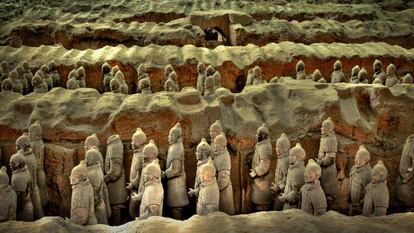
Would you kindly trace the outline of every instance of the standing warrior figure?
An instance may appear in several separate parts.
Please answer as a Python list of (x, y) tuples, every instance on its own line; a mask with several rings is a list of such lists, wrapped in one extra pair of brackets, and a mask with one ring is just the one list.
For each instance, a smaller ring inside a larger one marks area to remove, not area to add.
[(262, 70), (259, 66), (255, 66), (253, 69), (253, 81), (252, 85), (256, 85), (261, 84), (266, 82), (264, 79), (263, 81)]
[(373, 78), (373, 83), (384, 84), (385, 84), (386, 76), (385, 71), (384, 73), (382, 62), (376, 59), (373, 64), (373, 69), (374, 73)]
[(268, 210), (271, 202), (271, 192), (270, 188), (271, 184), (271, 179), (270, 168), (272, 156), (272, 150), (271, 143), (269, 137), (269, 132), (266, 126), (264, 124), (258, 128), (256, 136), (257, 141), (253, 158), (252, 163), (252, 167), (249, 174), (253, 179), (252, 187), (251, 200), (254, 205), (258, 211), (264, 211)]
[(337, 83), (344, 82), (345, 80), (345, 76), (342, 70), (342, 64), (338, 59), (334, 64), (333, 68), (334, 70), (331, 75), (331, 83)]
[(28, 84), (28, 93), (32, 92), (33, 91), (33, 87), (32, 86), (31, 81), (33, 77), (33, 75), (30, 69), (30, 67), (27, 61), (23, 61), (22, 65), (24, 69), (24, 73), (23, 77), (27, 80)]
[(50, 61), (48, 65), (49, 70), (49, 74), (52, 79), (53, 83), (53, 87), (59, 87), (60, 83), (60, 75), (59, 75), (55, 61)]
[(350, 204), (349, 215), (352, 216), (355, 214), (361, 214), (362, 208), (361, 202), (364, 198), (364, 191), (367, 186), (371, 181), (371, 166), (369, 162), (370, 160), (370, 154), (364, 146), (361, 146), (355, 156), (355, 165), (351, 168), (349, 185), (350, 199), (351, 203)]
[[(290, 143), (289, 139), (285, 133), (282, 133), (280, 137), (276, 143), (276, 153), (278, 157), (277, 160), (277, 166), (275, 172), (275, 179), (273, 184), (272, 182), (271, 191), (273, 192), (273, 196), (278, 197), (282, 193), (283, 193), (286, 186), (286, 182), (289, 166), (289, 161)], [(283, 203), (280, 203), (279, 199), (275, 197), (273, 208), (275, 210), (282, 210), (283, 206)]]
[(36, 220), (42, 218), (44, 215), (40, 197), (39, 190), (37, 184), (37, 163), (36, 158), (31, 148), (29, 136), (27, 133), (23, 133), (16, 141), (16, 150), (21, 152), (23, 155), (25, 160), (25, 164), (27, 165), (30, 172), (31, 178), (32, 180), (30, 193), (34, 211), (34, 219)]
[(295, 147), (290, 150), (289, 160), (290, 164), (287, 176), (286, 185), (284, 192), (278, 199), (283, 203), (284, 203), (283, 210), (297, 208), (299, 208), (299, 193), (304, 183), (304, 173), (305, 171), (304, 160), (306, 156), (306, 152), (298, 142)]
[(70, 177), (70, 183), (72, 187), (71, 207), (70, 220), (74, 223), (81, 225), (90, 225), (97, 224), (97, 220), (95, 215), (94, 206), (94, 192), (93, 188), (88, 179), (88, 172), (85, 161), (82, 160), (79, 165), (76, 166), (72, 169)]
[(175, 71), (172, 71), (168, 76), (168, 77), (164, 85), (164, 90), (168, 92), (179, 92), (180, 90), (177, 80), (177, 75)]
[(20, 151), (10, 157), (10, 167), (12, 171), (11, 184), (12, 189), (16, 192), (17, 198), (16, 216), (16, 220), (21, 221), (33, 221), (33, 207), (31, 199), (31, 194), (32, 178), (28, 167), (26, 164), (25, 159), (23, 153)]
[(231, 180), (231, 160), (230, 155), (227, 149), (227, 140), (223, 132), (221, 134), (214, 138), (214, 145), (215, 145), (213, 158), (215, 167), (217, 171), (217, 183), (220, 191), (220, 195), (219, 210), (228, 214), (233, 215), (235, 211), (234, 209), (233, 190)]
[[(91, 149), (94, 149), (98, 151), (100, 153), (96, 154), (100, 157), (98, 157), (101, 169), (102, 169), (102, 172), (104, 172), (104, 161), (102, 155), (99, 150), (99, 147), (100, 143), (98, 138), (96, 134), (92, 134), (85, 139), (85, 143), (84, 147), (85, 149), (85, 153)], [(111, 208), (107, 186), (105, 182), (103, 182), (103, 196), (105, 204), (107, 218), (110, 218), (112, 213), (111, 212)]]
[(326, 199), (325, 195), (320, 184), (319, 179), (321, 175), (321, 167), (312, 159), (310, 159), (305, 169), (305, 183), (301, 190), (301, 209), (307, 213), (311, 214), (315, 216), (319, 216), (325, 214), (327, 206)]
[(414, 178), (413, 180), (414, 174), (414, 133), (413, 135), (408, 136), (405, 142), (403, 150), (401, 156), (399, 166), (399, 177), (397, 178), (396, 191), (398, 195), (397, 196), (398, 201), (410, 210), (414, 210), (414, 198), (412, 198), (414, 195)]
[(154, 159), (153, 161), (146, 166), (142, 173), (144, 186), (142, 192), (138, 194), (132, 193), (132, 199), (136, 202), (141, 202), (140, 207), (140, 214), (139, 218), (144, 219), (148, 218), (152, 216), (162, 216), (163, 210), (164, 190), (161, 181), (161, 170), (158, 161), (158, 159)]
[(394, 86), (394, 85), (398, 84), (398, 79), (395, 73), (396, 73), (396, 68), (394, 64), (390, 64), (387, 68), (387, 75), (385, 83), (385, 86), (390, 87)]
[(387, 178), (388, 172), (382, 161), (378, 161), (378, 162), (373, 168), (371, 174), (371, 183), (367, 187), (365, 191), (364, 199), (364, 203), (362, 211), (362, 215), (367, 216), (382, 216), (386, 215), (389, 203), (389, 194), (387, 186)]
[(204, 93), (204, 83), (206, 76), (206, 68), (204, 64), (202, 63), (198, 63), (197, 68), (197, 70), (198, 74), (196, 87), (197, 89), (200, 93), (200, 95), (203, 95)]
[(103, 88), (104, 92), (110, 92), (110, 83), (113, 77), (112, 77), (110, 73), (111, 69), (110, 65), (106, 62), (101, 67), (103, 78)]
[(121, 209), (125, 209), (125, 202), (127, 201), (127, 197), (126, 182), (123, 164), (123, 153), (124, 151), (122, 142), (119, 135), (116, 134), (111, 136), (107, 140), (107, 152), (105, 160), (105, 174), (104, 179), (107, 186), (109, 195), (109, 199), (112, 211), (113, 223), (115, 225), (120, 225), (121, 221)]
[(353, 67), (351, 71), (351, 76), (349, 80), (349, 83), (356, 84), (360, 83), (359, 82), (358, 72), (359, 73), (361, 69), (361, 68), (357, 65)]
[(9, 77), (3, 80), (2, 83), (2, 87), (3, 91), (10, 91), (22, 94), (24, 89), (23, 85), (19, 80), (19, 75), (17, 71), (15, 70), (14, 70), (9, 73)]
[(196, 213), (201, 216), (206, 215), (213, 212), (218, 211), (219, 207), (220, 191), (216, 179), (216, 170), (214, 166), (213, 162), (210, 158), (207, 163), (202, 165), (200, 169), (199, 179), (201, 183), (197, 189), (193, 190), (194, 194), (198, 197)]
[(170, 145), (168, 150), (166, 166), (166, 170), (162, 174), (163, 178), (167, 178), (167, 191), (166, 198), (167, 206), (171, 208), (171, 213), (173, 218), (177, 219), (181, 219), (182, 217), (183, 208), (189, 204), (189, 201), (186, 189), (186, 176), (184, 168), (184, 149), (182, 139), (182, 130), (181, 125), (182, 124), (178, 123), (170, 130), (168, 140)]
[[(132, 143), (131, 141), (133, 152), (133, 156), (131, 164), (129, 182), (127, 188), (130, 192), (131, 199), (133, 193), (138, 191), (143, 165), (143, 160), (142, 155), (144, 147), (147, 141), (146, 135), (141, 128), (137, 128), (135, 133), (132, 136)], [(138, 217), (139, 213), (137, 208), (138, 206), (136, 202), (130, 201), (129, 212), (131, 217), (134, 218)]]
[(216, 137), (222, 133), (223, 131), (221, 124), (219, 120), (217, 120), (210, 126), (209, 130), (210, 140), (210, 145), (213, 150), (214, 150), (214, 141), (215, 137)]
[(338, 149), (338, 144), (334, 129), (334, 125), (330, 117), (322, 122), (321, 132), (322, 136), (321, 138), (319, 151), (317, 160), (315, 161), (322, 167), (321, 184), (322, 188), (326, 196), (328, 203), (328, 207), (329, 209), (335, 200), (338, 188), (337, 177), (336, 157)]
[(44, 170), (44, 144), (42, 138), (42, 128), (39, 121), (37, 121), (31, 125), (28, 130), (29, 134), (31, 147), (36, 158), (37, 172), (37, 183), (41, 200), (42, 206), (44, 207), (46, 206), (48, 202), (48, 198), (47, 185), (46, 176)]
[[(128, 94), (128, 89), (129, 91), (128, 87), (127, 82), (126, 84), (124, 73), (122, 71), (118, 71), (115, 75), (114, 79), (118, 80), (121, 92), (121, 93), (126, 94)], [(111, 82), (112, 84), (112, 81)]]
[(145, 94), (152, 94), (151, 85), (151, 81), (149, 75), (146, 73), (145, 73), (140, 76), (141, 77), (139, 81), (138, 80), (138, 85), (140, 93)]
[(299, 60), (296, 65), (296, 79), (299, 80), (304, 80), (308, 77), (306, 77), (305, 68), (305, 63), (301, 60)]
[(50, 75), (49, 70), (49, 66), (47, 64), (43, 64), (45, 65), (42, 65), (40, 69), (43, 73), (44, 75), (44, 79), (47, 85), (47, 88), (49, 92), (53, 87), (53, 80), (51, 76)]
[(100, 161), (102, 157), (101, 153), (97, 149), (93, 148), (87, 151), (85, 155), (85, 161), (87, 166), (88, 172), (88, 177), (89, 181), (93, 188), (94, 200), (94, 209), (97, 221), (100, 224), (108, 224), (107, 210), (104, 197), (104, 187), (106, 187), (104, 180), (104, 176), (101, 165)]
[(80, 88), (86, 88), (86, 72), (84, 67), (82, 66), (76, 70), (77, 75), (76, 76), (78, 83)]
[(19, 82), (23, 85), (23, 94), (28, 94), (28, 80), (24, 77), (25, 71), (22, 63), (21, 63), (14, 69), (16, 70), (18, 74), (18, 78)]
[(206, 164), (213, 154), (213, 151), (211, 147), (207, 142), (205, 138), (202, 138), (196, 149), (197, 165), (196, 174), (195, 178), (194, 189), (189, 188), (191, 189), (188, 193), (189, 197), (193, 197), (195, 195), (195, 191), (199, 188), (201, 182), (200, 181), (200, 173), (202, 165)]
[(170, 73), (174, 72), (174, 69), (172, 65), (170, 64), (169, 64), (165, 66), (164, 69), (164, 78), (165, 80), (169, 77)]
[(5, 166), (2, 166), (0, 170), (0, 223), (8, 221), (16, 220), (16, 219), (17, 197), (15, 192), (11, 187), (9, 184), (9, 178), (7, 174), (7, 170)]

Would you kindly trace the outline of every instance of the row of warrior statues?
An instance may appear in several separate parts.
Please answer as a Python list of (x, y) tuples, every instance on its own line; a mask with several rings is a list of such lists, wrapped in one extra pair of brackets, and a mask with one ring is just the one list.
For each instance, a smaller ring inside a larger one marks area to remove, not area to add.
[[(105, 160), (100, 152), (97, 134), (92, 134), (85, 139), (85, 159), (72, 169), (70, 177), (72, 192), (70, 220), (80, 225), (97, 224), (107, 224), (110, 217), (115, 225), (122, 223), (121, 210), (127, 208), (127, 200), (129, 199), (129, 214), (134, 218), (144, 219), (153, 216), (163, 216), (164, 199), (171, 217), (182, 220), (183, 211), (193, 196), (197, 198), (196, 213), (202, 216), (219, 210), (233, 216), (235, 212), (231, 176), (231, 160), (227, 147), (227, 140), (220, 122), (216, 121), (209, 128), (210, 144), (203, 138), (196, 148), (197, 167), (194, 187), (187, 190), (184, 166), (184, 150), (181, 126), (179, 122), (170, 130), (168, 138), (169, 146), (166, 161), (166, 169), (162, 172), (158, 160), (158, 148), (153, 140), (148, 140), (146, 134), (139, 127), (132, 136), (131, 144), (134, 151), (128, 184), (123, 165), (124, 147), (119, 135), (113, 135), (107, 139), (107, 148)], [(250, 171), (251, 183), (251, 192), (250, 199), (257, 211), (278, 210), (298, 208), (312, 215), (323, 215), (335, 200), (338, 188), (336, 159), (338, 150), (338, 144), (332, 119), (328, 118), (322, 123), (319, 153), (316, 159), (309, 159), (305, 167), (306, 152), (298, 142), (293, 148), (286, 134), (281, 134), (276, 143), (277, 164), (273, 182), (270, 171), (273, 156), (269, 132), (264, 124), (257, 129), (255, 149)], [(16, 153), (11, 156), (9, 164), (12, 172), (10, 185), (5, 165), (0, 169), (0, 222), (11, 220), (31, 221), (43, 217), (43, 208), (48, 201), (46, 179), (45, 173), (43, 169), (44, 147), (40, 122), (36, 121), (16, 141)], [(372, 169), (370, 163), (370, 153), (362, 144), (355, 156), (355, 162), (349, 174), (350, 215), (361, 214), (368, 216), (379, 216), (386, 215), (389, 202), (389, 195), (387, 185), (387, 169), (380, 160)], [(406, 199), (412, 202), (412, 195), (414, 191), (413, 171), (414, 157), (414, 134), (407, 138), (400, 161), (398, 189), (405, 193)], [(165, 188), (161, 181), (166, 180)]]
[[(26, 94), (32, 92), (42, 93), (49, 92), (53, 87), (60, 87), (60, 76), (58, 72), (56, 63), (52, 61), (48, 64), (42, 65), (33, 76), (29, 64), (25, 61), (12, 70), (7, 62), (0, 63), (0, 73), (1, 89), (4, 91), (11, 91)], [(213, 66), (200, 63), (196, 66), (198, 74), (196, 88), (200, 91), (201, 95), (208, 96), (213, 95), (216, 89), (221, 88), (221, 75)], [(123, 71), (116, 65), (112, 67), (106, 62), (102, 66), (102, 89), (106, 92), (110, 92), (128, 94), (129, 90)], [(409, 72), (405, 76), (398, 78), (396, 74), (396, 66), (393, 64), (388, 65), (385, 73), (381, 61), (375, 60), (373, 64), (373, 70), (372, 83), (385, 85), (391, 87), (400, 83), (405, 84), (409, 84), (413, 83), (413, 78)], [(86, 88), (86, 80), (85, 61), (79, 60), (75, 65), (73, 70), (69, 72), (66, 85), (67, 89)], [(145, 64), (141, 64), (136, 68), (137, 76), (137, 93), (151, 94), (151, 80), (146, 70)], [(176, 92), (180, 91), (177, 75), (173, 66), (170, 64), (164, 68), (164, 90), (168, 92)], [(296, 65), (296, 80), (303, 80), (308, 79), (320, 83), (327, 83), (327, 80), (322, 76), (321, 72), (317, 69), (311, 74), (306, 74), (305, 69), (305, 64), (301, 59)], [(352, 67), (351, 76), (347, 81), (354, 84), (369, 82), (367, 70), (358, 66)], [(246, 86), (265, 83), (261, 68), (258, 65), (248, 71)], [(342, 64), (338, 59), (334, 64), (332, 73), (330, 79), (331, 83), (347, 82), (346, 77), (342, 69)], [(279, 78), (275, 77), (270, 80), (270, 83), (277, 83)]]

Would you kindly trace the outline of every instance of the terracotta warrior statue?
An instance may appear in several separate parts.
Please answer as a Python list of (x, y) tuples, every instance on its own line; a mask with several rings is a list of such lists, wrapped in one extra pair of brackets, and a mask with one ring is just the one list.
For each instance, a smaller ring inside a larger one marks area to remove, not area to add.
[(200, 168), (199, 178), (200, 184), (198, 188), (192, 191), (194, 192), (194, 195), (198, 197), (196, 214), (203, 216), (219, 210), (219, 205), (220, 193), (218, 185), (216, 179), (216, 170), (214, 166), (213, 162), (210, 158), (207, 163), (203, 164)]
[(205, 64), (201, 63), (198, 63), (197, 68), (198, 75), (197, 79), (197, 83), (196, 87), (197, 89), (200, 93), (200, 95), (203, 95), (204, 93), (204, 83), (206, 76), (206, 69)]
[(305, 212), (313, 215), (318, 216), (322, 215), (326, 213), (327, 204), (325, 195), (320, 184), (319, 179), (321, 175), (321, 167), (312, 159), (310, 159), (305, 169), (304, 175), (305, 177), (305, 183), (301, 189), (301, 209)]
[(23, 94), (28, 94), (28, 82), (25, 78), (24, 76), (25, 72), (24, 67), (23, 69), (23, 64), (21, 63), (14, 69), (17, 71), (18, 77), (19, 82), (23, 85)]
[[(115, 79), (119, 82), (121, 93), (126, 94), (128, 94), (128, 86), (125, 80), (125, 79), (124, 75), (122, 71), (119, 71), (115, 74), (114, 79)], [(111, 82), (112, 84), (112, 81)]]
[(338, 144), (335, 133), (334, 128), (334, 123), (330, 117), (324, 121), (323, 121), (321, 129), (321, 138), (319, 152), (316, 161), (322, 168), (321, 183), (322, 188), (326, 196), (328, 204), (329, 209), (335, 200), (338, 188), (337, 178), (337, 174), (336, 159), (338, 148)]
[(30, 69), (29, 63), (27, 61), (23, 61), (22, 64), (22, 65), (24, 69), (24, 73), (23, 77), (25, 78), (28, 83), (28, 93), (32, 92), (33, 90), (32, 84), (31, 83), (33, 76), (33, 74)]
[(217, 90), (219, 88), (221, 88), (221, 74), (217, 71), (213, 74), (214, 82), (215, 80), (214, 89)]
[(151, 81), (149, 75), (146, 73), (144, 73), (141, 77), (138, 83), (138, 85), (139, 89), (142, 94), (152, 94), (151, 85)]
[(304, 80), (306, 79), (305, 66), (305, 62), (304, 64), (303, 60), (299, 60), (296, 65), (296, 79), (299, 80)]
[(361, 214), (362, 210), (362, 202), (364, 198), (364, 191), (367, 186), (371, 181), (371, 175), (370, 154), (364, 146), (361, 146), (355, 156), (355, 165), (351, 168), (350, 175), (349, 187), (350, 197), (350, 204), (349, 215), (352, 216), (356, 214)]
[(390, 64), (387, 68), (387, 76), (385, 82), (385, 86), (390, 87), (394, 86), (394, 85), (398, 84), (398, 79), (396, 75), (396, 68), (394, 64)]
[(388, 172), (381, 159), (373, 168), (371, 174), (371, 182), (366, 188), (364, 198), (364, 202), (362, 211), (362, 215), (367, 216), (382, 216), (386, 215), (389, 203), (389, 194), (387, 186), (387, 178)]
[(45, 77), (43, 77), (47, 85), (47, 87), (48, 91), (52, 89), (53, 87), (53, 81), (49, 73), (50, 72), (49, 70), (49, 66), (46, 64), (45, 64), (41, 66), (40, 70), (43, 72), (44, 76)]
[(223, 131), (223, 129), (220, 121), (218, 120), (217, 120), (210, 126), (209, 130), (210, 140), (210, 145), (213, 150), (214, 150), (214, 138), (221, 134)]
[(383, 71), (383, 67), (382, 62), (376, 59), (373, 64), (373, 69), (374, 73), (373, 78), (373, 83), (384, 84), (385, 84), (386, 76), (385, 72)]
[(66, 84), (67, 89), (70, 90), (75, 90), (79, 88), (80, 88), (79, 81), (78, 83), (76, 71), (74, 71), (72, 70), (68, 75), (68, 80)]
[(17, 197), (15, 192), (11, 187), (9, 184), (9, 178), (7, 172), (7, 168), (3, 165), (0, 170), (0, 223), (8, 221), (16, 220), (16, 219)]
[(258, 211), (265, 211), (269, 209), (272, 197), (270, 188), (271, 184), (271, 179), (270, 168), (272, 157), (272, 149), (268, 130), (264, 124), (258, 128), (256, 136), (257, 141), (253, 158), (252, 163), (252, 167), (249, 174), (253, 179), (251, 196), (251, 200), (254, 205)]
[(314, 81), (320, 83), (327, 83), (325, 79), (322, 75), (320, 71), (318, 70), (320, 69), (315, 69), (315, 70), (312, 75), (313, 82)]
[[(277, 139), (276, 143), (277, 165), (275, 172), (275, 178), (274, 183), (272, 183), (271, 189), (273, 196), (277, 197), (284, 192), (286, 186), (286, 182), (289, 166), (289, 161), (290, 143), (289, 139), (286, 134), (282, 133), (278, 140)], [(280, 202), (278, 198), (275, 198), (273, 208), (275, 210), (283, 210), (283, 203)]]
[(104, 187), (106, 187), (104, 180), (104, 176), (100, 162), (102, 157), (101, 153), (96, 148), (91, 148), (86, 152), (85, 156), (85, 160), (87, 167), (88, 173), (88, 177), (89, 181), (93, 188), (94, 202), (94, 208), (95, 214), (97, 221), (97, 223), (102, 224), (108, 224), (107, 210), (106, 208), (104, 192)]
[(414, 133), (413, 135), (408, 136), (405, 142), (401, 156), (398, 171), (399, 175), (397, 179), (396, 186), (397, 200), (405, 207), (410, 211), (414, 210), (414, 199), (412, 198), (414, 194), (414, 178), (413, 180), (414, 174)]
[(122, 93), (121, 86), (121, 85), (118, 79), (113, 78), (110, 82), (110, 88), (111, 92), (116, 93)]
[(217, 182), (220, 191), (220, 195), (219, 210), (228, 214), (233, 215), (235, 211), (234, 209), (233, 190), (231, 179), (231, 160), (230, 155), (227, 149), (227, 140), (223, 132), (214, 138), (214, 146), (213, 150), (214, 150), (213, 158), (215, 167), (217, 171)]
[(189, 204), (189, 201), (186, 189), (186, 176), (184, 168), (184, 149), (182, 139), (182, 130), (181, 125), (182, 124), (178, 123), (170, 130), (168, 140), (170, 145), (168, 150), (166, 166), (166, 170), (162, 174), (163, 178), (167, 178), (167, 186), (166, 201), (167, 205), (171, 210), (171, 214), (173, 218), (177, 219), (181, 219), (182, 217), (183, 208)]
[(167, 64), (164, 68), (164, 78), (165, 80), (168, 79), (169, 76), (171, 72), (175, 71), (174, 70), (173, 66), (171, 64)]
[(357, 65), (353, 67), (351, 71), (351, 76), (349, 80), (349, 83), (356, 84), (360, 83), (359, 82), (358, 73), (360, 72), (361, 68)]
[[(18, 93), (23, 94), (23, 85), (19, 80), (18, 73), (16, 70), (12, 70), (9, 74), (9, 77), (4, 80), (3, 79), (2, 86), (6, 86), (6, 84), (7, 82), (11, 83), (11, 91), (14, 92)], [(8, 88), (4, 88), (2, 89), (6, 89)], [(8, 81), (6, 81), (7, 79)]]
[[(99, 147), (100, 143), (98, 138), (96, 134), (92, 134), (86, 138), (84, 143), (85, 153), (91, 149), (95, 149), (100, 153), (96, 154), (98, 158), (102, 172), (106, 172), (104, 170), (104, 162), (102, 154), (100, 152)], [(105, 182), (104, 181), (102, 185), (103, 187), (103, 198), (105, 203), (106, 213), (107, 218), (110, 218), (112, 214), (111, 209), (111, 208), (107, 186)]]
[(93, 187), (89, 181), (88, 176), (88, 172), (86, 162), (82, 160), (79, 165), (76, 166), (72, 169), (70, 177), (70, 183), (72, 186), (71, 209), (70, 217), (70, 221), (77, 224), (82, 225), (90, 225), (97, 224), (97, 220), (95, 215), (94, 204), (94, 191)]
[(113, 222), (114, 225), (120, 225), (121, 221), (121, 209), (125, 208), (125, 202), (127, 201), (127, 197), (126, 182), (123, 164), (123, 155), (124, 151), (122, 142), (119, 135), (115, 134), (107, 138), (107, 148), (105, 160), (105, 174), (104, 179), (108, 189), (110, 205), (111, 205)]
[(358, 73), (358, 77), (359, 83), (369, 84), (368, 83), (368, 74), (365, 68), (363, 66), (360, 71)]
[(53, 83), (53, 87), (59, 87), (60, 85), (60, 76), (58, 72), (56, 63), (53, 60), (49, 62), (48, 66), (49, 70), (49, 74), (52, 79)]
[(17, 198), (16, 216), (16, 220), (21, 221), (33, 221), (33, 207), (31, 199), (31, 194), (32, 178), (28, 167), (26, 164), (24, 156), (22, 152), (18, 151), (17, 153), (11, 156), (10, 161), (10, 167), (12, 171), (11, 184), (12, 189), (15, 191)]
[(207, 142), (205, 138), (202, 138), (196, 149), (196, 153), (195, 153), (197, 160), (197, 167), (196, 172), (194, 185), (194, 189), (190, 188), (188, 193), (189, 197), (191, 197), (195, 196), (195, 191), (199, 188), (201, 183), (200, 178), (200, 172), (202, 165), (206, 164), (208, 161), (213, 155), (213, 151), (211, 147)]
[(299, 208), (299, 193), (301, 189), (304, 184), (304, 175), (305, 169), (304, 162), (306, 155), (305, 151), (299, 143), (294, 147), (290, 150), (289, 161), (290, 164), (287, 176), (286, 182), (286, 186), (283, 195), (279, 196), (279, 200), (284, 203), (283, 210), (297, 208)]
[(338, 59), (334, 64), (333, 68), (334, 70), (331, 75), (331, 83), (337, 83), (344, 82), (345, 80), (345, 76), (342, 70), (342, 64)]
[(86, 72), (84, 67), (82, 66), (80, 67), (76, 70), (77, 75), (76, 76), (80, 89), (81, 88), (86, 88)]
[(16, 141), (16, 150), (19, 151), (24, 155), (25, 163), (28, 167), (31, 177), (32, 183), (31, 181), (30, 193), (33, 206), (34, 214), (34, 219), (36, 220), (41, 218), (44, 216), (43, 209), (41, 202), (41, 200), (37, 183), (37, 163), (36, 158), (31, 148), (29, 136), (27, 133), (23, 133)]
[(161, 171), (160, 167), (158, 163), (158, 159), (155, 159), (145, 167), (142, 174), (143, 176), (143, 181), (144, 185), (141, 193), (132, 195), (132, 199), (136, 202), (141, 202), (140, 207), (139, 219), (144, 219), (148, 218), (152, 216), (162, 216), (163, 210), (164, 190), (161, 181)]
[(164, 85), (164, 90), (168, 92), (179, 92), (180, 90), (177, 80), (177, 75), (175, 71), (172, 71), (168, 76), (168, 77)]
[(101, 67), (103, 78), (103, 88), (104, 92), (110, 92), (110, 83), (113, 77), (112, 77), (110, 73), (111, 69), (110, 65), (106, 62)]
[[(132, 136), (131, 144), (134, 152), (131, 164), (129, 180), (130, 183), (128, 183), (127, 188), (130, 192), (131, 198), (133, 193), (138, 191), (142, 171), (143, 161), (142, 155), (144, 147), (147, 142), (147, 138), (145, 133), (143, 132), (141, 128), (137, 128), (135, 133)], [(136, 202), (130, 201), (129, 211), (131, 218), (135, 218), (139, 216), (138, 206)]]
[(44, 170), (44, 144), (42, 138), (42, 128), (39, 121), (34, 122), (29, 128), (28, 133), (29, 131), (30, 142), (32, 150), (36, 158), (37, 178), (37, 183), (41, 200), (42, 206), (45, 207), (48, 202), (48, 198), (47, 185), (46, 176)]
[(211, 96), (215, 94), (215, 81), (214, 76), (207, 76), (204, 83), (204, 96)]
[(13, 84), (9, 78), (7, 78), (3, 80), (1, 84), (1, 87), (2, 91), (7, 92), (5, 91), (9, 92), (13, 92)]
[(253, 69), (253, 81), (252, 85), (254, 85), (261, 84), (266, 82), (263, 78), (262, 74), (262, 70), (259, 66), (255, 66)]

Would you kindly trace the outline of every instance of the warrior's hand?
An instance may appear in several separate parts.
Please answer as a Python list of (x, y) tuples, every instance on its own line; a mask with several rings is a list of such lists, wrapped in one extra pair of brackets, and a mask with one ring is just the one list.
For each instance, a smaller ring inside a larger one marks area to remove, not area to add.
[(127, 183), (126, 189), (130, 191), (131, 190), (135, 187), (134, 186), (132, 182), (131, 183)]
[(250, 172), (249, 174), (253, 179), (256, 175), (257, 177), (257, 174), (254, 169), (250, 169)]
[(411, 167), (407, 169), (407, 172), (413, 172), (413, 167)]
[(190, 188), (188, 192), (188, 196), (191, 197), (195, 196), (195, 190), (191, 188)]

